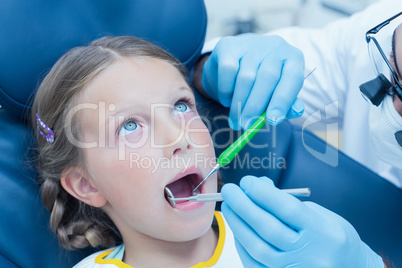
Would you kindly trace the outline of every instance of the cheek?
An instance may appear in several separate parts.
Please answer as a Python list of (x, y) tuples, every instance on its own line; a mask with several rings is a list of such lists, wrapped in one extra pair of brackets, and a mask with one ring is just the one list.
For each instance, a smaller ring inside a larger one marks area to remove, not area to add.
[(200, 118), (198, 117), (193, 117), (188, 120), (187, 121), (187, 139), (190, 144), (191, 145), (196, 148), (212, 148), (213, 150), (213, 145), (211, 137), (209, 132), (207, 128)]
[(118, 139), (120, 144), (121, 142), (125, 143), (132, 147), (137, 148), (138, 148), (142, 146), (147, 142), (148, 138), (148, 131), (144, 130), (139, 130), (125, 136), (119, 137)]
[[(92, 161), (91, 166), (91, 172), (98, 189), (107, 200), (110, 206), (107, 212), (110, 217), (115, 220), (125, 218), (128, 222), (137, 220), (150, 212), (146, 207), (138, 204), (155, 204), (153, 201), (159, 197), (160, 193), (154, 189), (159, 189), (156, 181), (148, 169), (141, 166), (148, 164), (127, 157), (126, 160), (119, 160), (115, 157), (102, 157), (99, 151), (97, 161)], [(152, 208), (158, 212), (157, 208)], [(127, 214), (128, 210), (132, 212)]]
[(137, 167), (135, 160), (135, 156), (133, 157), (129, 154), (124, 156), (124, 159), (119, 159), (119, 156), (116, 150), (111, 150), (104, 148), (89, 149), (85, 154), (85, 163), (89, 173), (97, 185), (104, 194), (106, 196), (115, 192), (124, 191), (132, 191), (137, 188), (141, 187), (141, 180), (137, 179), (146, 176), (146, 170)]

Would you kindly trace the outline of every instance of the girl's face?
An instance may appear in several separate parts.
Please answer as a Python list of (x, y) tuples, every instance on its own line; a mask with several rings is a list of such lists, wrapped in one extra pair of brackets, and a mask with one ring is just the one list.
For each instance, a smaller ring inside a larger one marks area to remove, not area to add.
[[(105, 199), (106, 203), (102, 208), (113, 220), (124, 238), (131, 237), (139, 241), (150, 240), (177, 241), (189, 241), (200, 237), (207, 232), (211, 225), (215, 203), (186, 202), (171, 208), (164, 195), (164, 188), (168, 185), (176, 197), (190, 196), (193, 189), (208, 173), (215, 163), (214, 150), (209, 132), (196, 111), (194, 95), (176, 68), (165, 61), (154, 59), (123, 58), (112, 64), (88, 84), (80, 97), (80, 114), (81, 134), (86, 148), (83, 149), (88, 179)], [(215, 174), (202, 185), (201, 192), (212, 193), (217, 191), (217, 178)]]

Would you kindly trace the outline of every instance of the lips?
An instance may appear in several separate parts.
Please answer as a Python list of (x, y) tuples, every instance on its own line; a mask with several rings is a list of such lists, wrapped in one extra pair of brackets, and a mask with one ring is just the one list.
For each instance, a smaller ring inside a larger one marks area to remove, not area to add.
[[(172, 182), (165, 186), (170, 189), (175, 198), (188, 197), (193, 195), (199, 193), (200, 189), (197, 189), (197, 193), (193, 193), (194, 188), (202, 181), (202, 177), (200, 172), (198, 172), (195, 170), (188, 170), (184, 172), (179, 174), (178, 174)], [(188, 201), (177, 201), (178, 205), (180, 203), (186, 202)]]

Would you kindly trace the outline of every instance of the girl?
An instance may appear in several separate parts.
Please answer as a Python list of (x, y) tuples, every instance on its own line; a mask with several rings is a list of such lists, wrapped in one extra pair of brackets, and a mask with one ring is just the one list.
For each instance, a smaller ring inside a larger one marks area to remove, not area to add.
[[(214, 151), (210, 135), (196, 111), (194, 96), (186, 80), (186, 71), (176, 59), (161, 49), (145, 41), (132, 37), (104, 37), (85, 47), (78, 47), (67, 52), (54, 66), (41, 84), (33, 105), (33, 120), (37, 127), (36, 135), (38, 147), (37, 165), (42, 184), (42, 197), (45, 207), (51, 212), (50, 225), (63, 247), (73, 250), (89, 246), (107, 248), (88, 257), (74, 267), (243, 267), (234, 246), (233, 236), (221, 214), (214, 211), (215, 203), (180, 202), (172, 209), (165, 197), (164, 190), (167, 186), (176, 197), (190, 196), (194, 188), (210, 170), (214, 160)], [(203, 194), (217, 192), (217, 175), (204, 182), (200, 190)], [(218, 227), (215, 232), (211, 225), (215, 217)], [(121, 239), (123, 244), (116, 246)]]

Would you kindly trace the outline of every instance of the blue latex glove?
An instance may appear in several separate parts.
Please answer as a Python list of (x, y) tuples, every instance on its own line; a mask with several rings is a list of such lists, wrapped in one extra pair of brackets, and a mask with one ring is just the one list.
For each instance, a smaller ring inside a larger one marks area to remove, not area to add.
[(233, 184), (228, 184), (222, 187), (222, 194), (224, 201), (222, 205), (222, 211), (235, 236), (236, 247), (245, 267), (304, 267), (308, 268), (317, 267), (343, 267), (364, 268), (368, 267), (383, 268), (384, 264), (381, 257), (371, 250), (365, 243), (361, 241), (356, 231), (348, 222), (338, 215), (312, 202), (302, 202), (296, 198), (279, 190), (274, 186), (272, 181), (265, 177), (258, 178), (251, 176), (245, 176), (240, 183), (241, 188)]
[(289, 44), (278, 36), (267, 36), (252, 34), (245, 34), (237, 36), (223, 38), (216, 46), (204, 66), (202, 80), (204, 89), (208, 95), (226, 107), (230, 107), (229, 126), (236, 130), (241, 128), (246, 129), (266, 110), (268, 124), (277, 125), (283, 120), (301, 116), (304, 110), (304, 105), (297, 97), (304, 80), (304, 57), (301, 51)]

